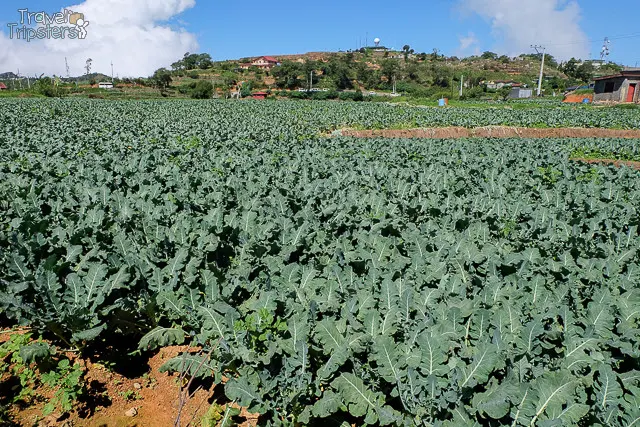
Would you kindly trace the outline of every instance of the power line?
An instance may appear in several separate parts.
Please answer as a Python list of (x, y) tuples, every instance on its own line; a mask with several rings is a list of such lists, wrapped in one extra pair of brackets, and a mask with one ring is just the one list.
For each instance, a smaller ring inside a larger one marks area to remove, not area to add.
[[(547, 43), (546, 46), (559, 46), (574, 45), (588, 43), (602, 43), (602, 38), (599, 39), (595, 39), (583, 41), (575, 41), (563, 43)], [(640, 33), (630, 33), (632, 34), (620, 35), (607, 38), (610, 40), (616, 40), (625, 39), (636, 38), (640, 37)]]

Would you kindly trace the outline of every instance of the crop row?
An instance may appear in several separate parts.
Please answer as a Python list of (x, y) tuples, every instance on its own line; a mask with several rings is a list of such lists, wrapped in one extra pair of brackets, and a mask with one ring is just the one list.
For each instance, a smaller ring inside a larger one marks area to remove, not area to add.
[[(257, 141), (298, 139), (345, 127), (372, 129), (403, 127), (432, 127), (459, 126), (467, 128), (492, 126), (611, 128), (640, 129), (640, 110), (612, 108), (575, 108), (555, 107), (527, 109), (485, 108), (458, 107), (454, 108), (419, 107), (400, 106), (378, 103), (359, 103), (282, 101), (265, 103), (250, 101), (233, 103), (222, 101), (174, 101), (104, 102), (93, 100), (75, 100), (65, 99), (45, 102), (37, 100), (3, 100), (1, 106), (7, 113), (4, 117), (9, 134), (20, 139), (25, 126), (33, 125), (33, 116), (44, 116), (62, 125), (91, 134), (94, 139), (107, 141), (127, 139), (136, 140), (180, 135), (185, 136), (193, 135), (206, 138), (252, 139)], [(58, 136), (73, 137), (62, 129), (56, 129)], [(155, 126), (163, 126), (162, 131), (155, 131)]]

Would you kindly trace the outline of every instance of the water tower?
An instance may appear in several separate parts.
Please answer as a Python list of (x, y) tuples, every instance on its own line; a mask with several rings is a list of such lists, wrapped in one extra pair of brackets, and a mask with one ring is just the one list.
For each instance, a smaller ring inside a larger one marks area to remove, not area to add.
[(375, 38), (374, 41), (375, 46), (378, 47), (379, 47), (381, 41), (380, 38)]

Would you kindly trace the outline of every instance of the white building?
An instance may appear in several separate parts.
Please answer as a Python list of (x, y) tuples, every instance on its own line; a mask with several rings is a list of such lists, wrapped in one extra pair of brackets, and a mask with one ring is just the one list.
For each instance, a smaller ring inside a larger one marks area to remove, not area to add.
[(113, 89), (113, 83), (109, 82), (100, 82), (98, 85), (99, 88), (104, 89)]

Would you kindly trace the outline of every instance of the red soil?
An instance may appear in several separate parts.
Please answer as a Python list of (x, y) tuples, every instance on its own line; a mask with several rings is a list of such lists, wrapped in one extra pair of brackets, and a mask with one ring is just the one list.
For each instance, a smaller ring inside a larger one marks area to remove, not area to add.
[(612, 164), (617, 167), (625, 166), (639, 170), (640, 170), (640, 161), (628, 161), (608, 159), (591, 159), (577, 158), (573, 158), (569, 160), (583, 162), (591, 164)]
[(585, 98), (588, 99), (590, 103), (593, 103), (594, 95), (595, 94), (568, 94), (563, 101), (563, 102), (568, 103), (582, 103)]
[(640, 129), (626, 130), (595, 128), (532, 128), (491, 126), (478, 128), (449, 127), (437, 128), (403, 129), (397, 130), (392, 129), (372, 130), (342, 130), (337, 133), (343, 136), (349, 136), (359, 138), (413, 138), (436, 139), (465, 138), (617, 138), (640, 139)]
[[(159, 368), (166, 362), (187, 350), (186, 345), (162, 348), (148, 360), (141, 372), (147, 371), (145, 375), (135, 378), (125, 377), (88, 358), (80, 360), (73, 352), (64, 355), (80, 365), (85, 372), (85, 383), (92, 398), (88, 403), (77, 402), (73, 410), (67, 414), (55, 413), (43, 418), (42, 411), (47, 399), (52, 396), (52, 392), (42, 387), (35, 392), (44, 398), (31, 402), (26, 408), (13, 405), (9, 408), (9, 414), (16, 425), (46, 427), (60, 426), (69, 427), (173, 427), (178, 411), (178, 402), (180, 390), (178, 374), (159, 373)], [(199, 426), (210, 405), (214, 393), (215, 385), (205, 389), (199, 389), (188, 402), (182, 412), (181, 426)], [(241, 416), (244, 420), (240, 425), (244, 427), (255, 426), (258, 418), (242, 409)], [(0, 331), (0, 344), (8, 339), (13, 333), (25, 333), (25, 331)], [(10, 372), (0, 372), (0, 387), (10, 380)], [(134, 408), (138, 413), (132, 417), (124, 414)]]

